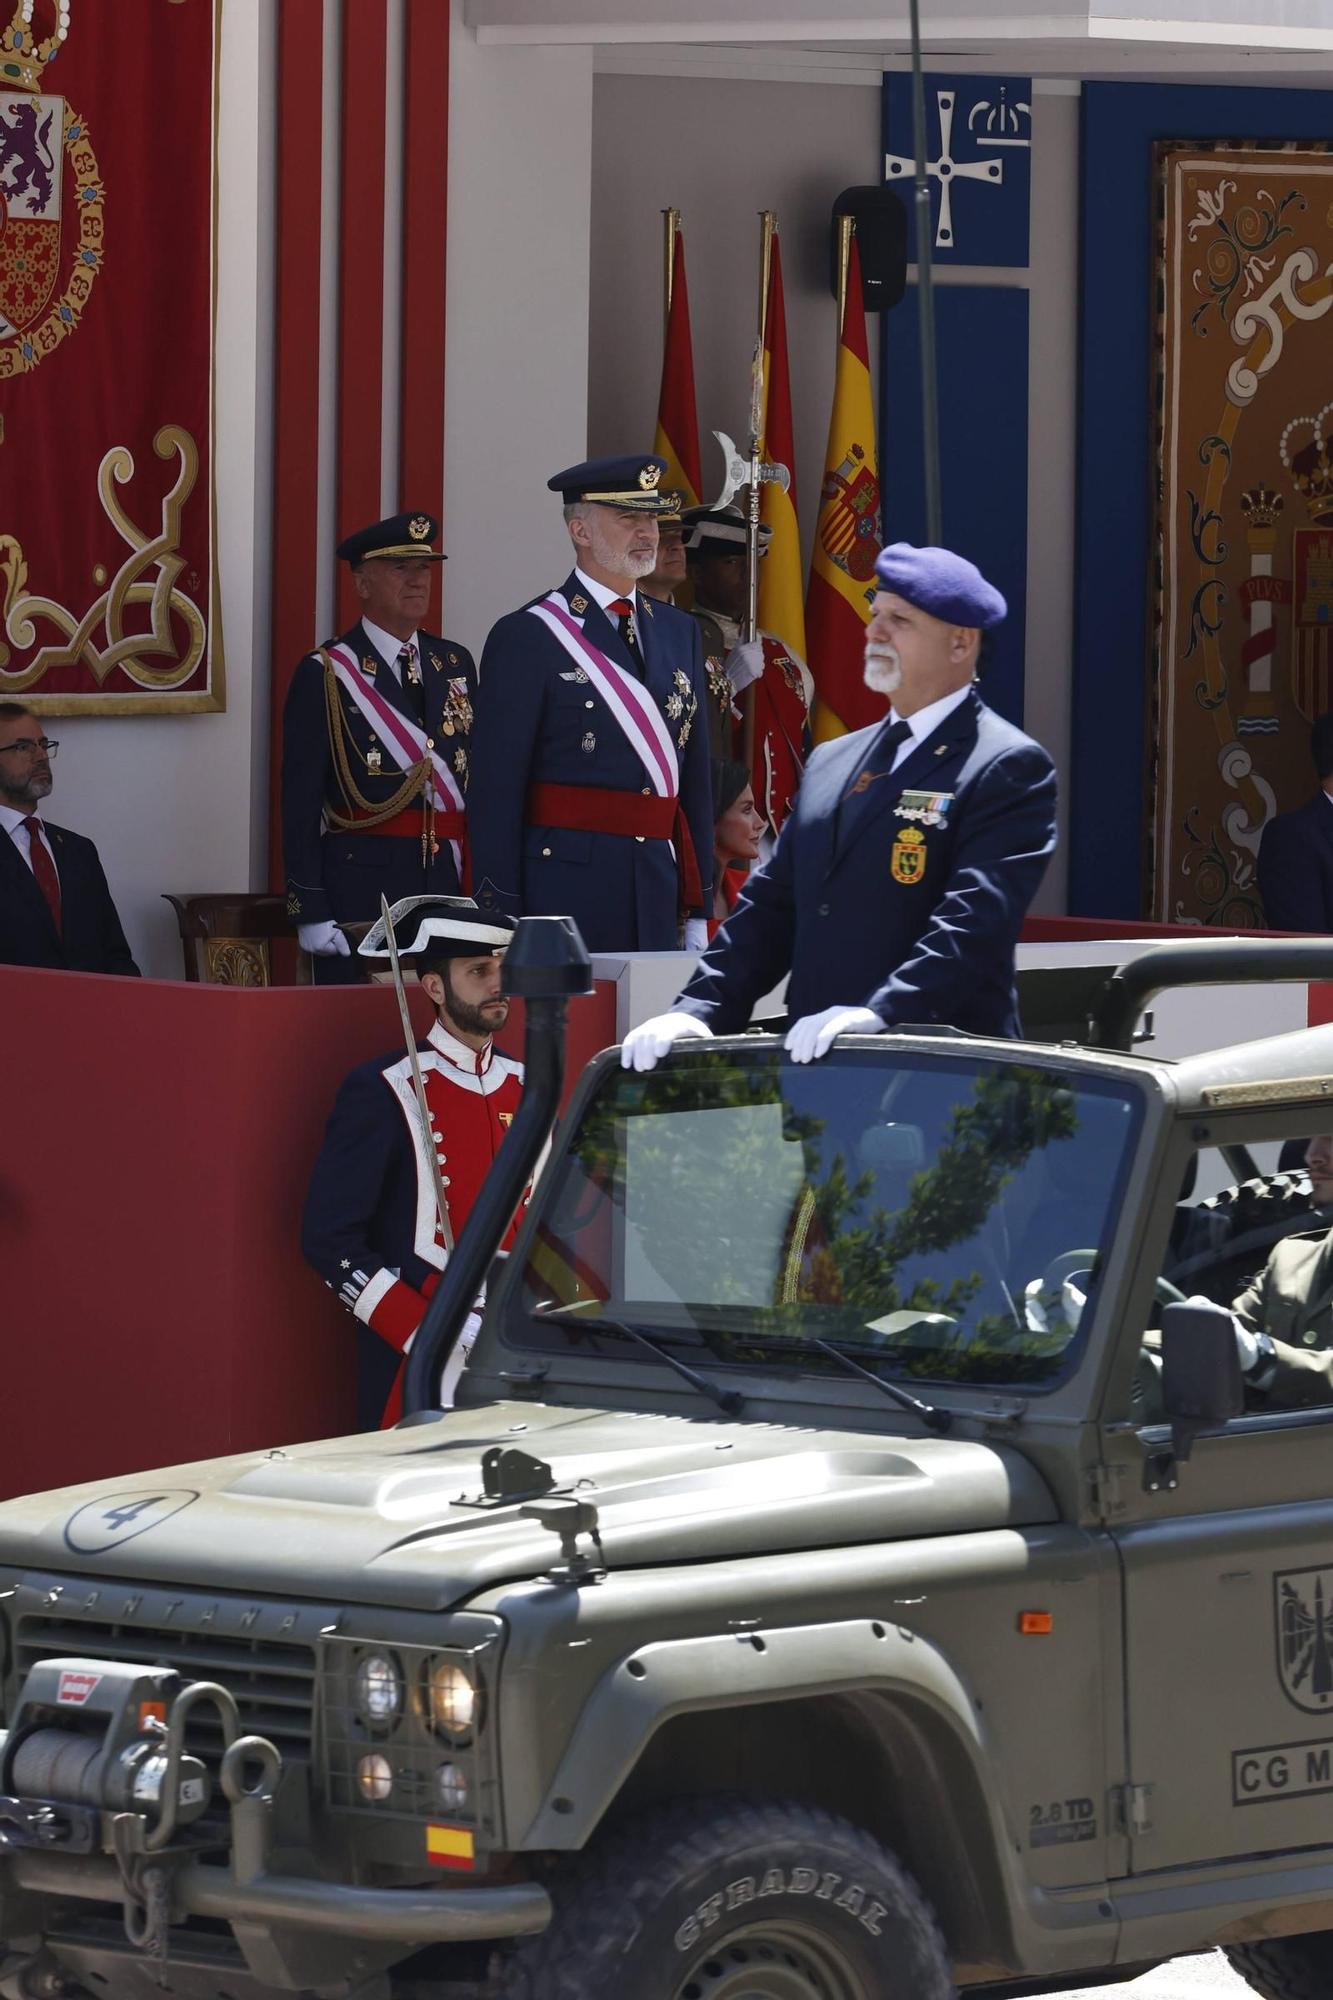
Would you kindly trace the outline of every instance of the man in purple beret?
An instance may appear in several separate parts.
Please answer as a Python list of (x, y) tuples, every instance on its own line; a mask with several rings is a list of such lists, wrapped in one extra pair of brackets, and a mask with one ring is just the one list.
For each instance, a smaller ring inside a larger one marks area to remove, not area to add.
[(971, 562), (947, 550), (899, 543), (883, 550), (876, 565), (879, 584), (865, 643), (865, 682), (890, 703), (884, 722), (838, 737), (817, 749), (806, 768), (797, 800), (768, 864), (756, 871), (671, 1012), (632, 1030), (621, 1054), (625, 1066), (647, 1069), (682, 1037), (741, 1032), (757, 1003), (789, 973), (787, 1049), (798, 1062), (822, 1057), (840, 1033), (871, 1034), (904, 1025), (940, 1024), (994, 1037), (1019, 1035), (1013, 957), (1021, 924), (1056, 843), (1056, 779), (1047, 751), (984, 705), (975, 687), (984, 635), (1006, 616), (1005, 600)]

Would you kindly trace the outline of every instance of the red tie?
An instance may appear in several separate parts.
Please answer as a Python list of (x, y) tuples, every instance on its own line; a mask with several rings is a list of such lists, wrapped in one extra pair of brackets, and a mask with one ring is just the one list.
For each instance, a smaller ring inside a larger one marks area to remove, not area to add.
[(62, 932), (61, 894), (58, 875), (51, 855), (42, 834), (40, 821), (36, 815), (30, 815), (22, 822), (28, 831), (30, 860), (33, 874), (50, 910), (55, 929), (59, 936)]
[(634, 623), (632, 602), (628, 599), (621, 597), (612, 600), (607, 607), (608, 614), (616, 620), (621, 638), (631, 656), (637, 674), (642, 678), (643, 662)]

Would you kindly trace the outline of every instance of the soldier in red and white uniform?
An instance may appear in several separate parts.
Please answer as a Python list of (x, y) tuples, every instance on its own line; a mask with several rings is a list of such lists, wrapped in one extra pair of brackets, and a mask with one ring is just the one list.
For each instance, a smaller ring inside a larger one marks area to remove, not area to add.
[[(810, 711), (814, 686), (808, 670), (773, 633), (761, 632), (751, 646), (740, 637), (748, 608), (747, 518), (735, 504), (722, 509), (694, 508), (682, 514), (688, 570), (694, 592), (693, 615), (700, 626), (709, 694), (708, 714), (711, 752), (716, 761), (743, 757), (745, 702), (754, 706), (753, 748), (750, 763), (754, 803), (765, 821), (764, 854), (768, 853), (791, 807), (810, 748)], [(759, 559), (765, 555), (772, 530), (760, 526)]]
[[(362, 1429), (397, 1421), (402, 1362), (447, 1261), (431, 1157), (436, 1154), (453, 1234), (456, 1240), (517, 1110), (523, 1083), (521, 1066), (494, 1049), (492, 1037), (505, 1024), (510, 1004), (500, 991), (501, 963), (515, 920), (484, 913), (468, 898), (407, 897), (394, 908), (395, 933), (404, 970), (414, 970), (438, 1017), (417, 1051), (430, 1121), (424, 1131), (407, 1054), (378, 1058), (354, 1068), (339, 1089), (307, 1195), (302, 1236), (304, 1254), (359, 1323), (358, 1418)], [(475, 1331), (475, 1314), (445, 1364), (441, 1400), (448, 1407)], [(363, 941), (360, 954), (387, 970), (388, 951), (379, 925)]]

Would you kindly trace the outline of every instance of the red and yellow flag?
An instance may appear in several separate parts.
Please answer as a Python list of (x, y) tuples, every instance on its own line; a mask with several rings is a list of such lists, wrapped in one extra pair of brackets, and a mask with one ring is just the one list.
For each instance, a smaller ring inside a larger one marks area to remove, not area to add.
[(671, 297), (664, 348), (654, 452), (668, 462), (661, 488), (682, 492), (682, 507), (695, 507), (700, 501), (701, 473), (692, 348), (682, 232), (677, 226), (674, 238)]
[(810, 666), (815, 686), (815, 739), (820, 742), (883, 718), (883, 699), (866, 688), (863, 677), (864, 637), (876, 586), (874, 565), (880, 548), (880, 496), (863, 293), (857, 242), (852, 233), (827, 448), (806, 605)]
[(786, 326), (779, 240), (775, 232), (772, 239), (767, 301), (764, 324), (762, 459), (786, 466), (791, 480), (785, 493), (775, 480), (762, 485), (761, 519), (772, 531), (767, 553), (759, 564), (758, 626), (780, 639), (788, 652), (803, 665), (806, 659), (805, 619), (801, 585), (802, 573)]

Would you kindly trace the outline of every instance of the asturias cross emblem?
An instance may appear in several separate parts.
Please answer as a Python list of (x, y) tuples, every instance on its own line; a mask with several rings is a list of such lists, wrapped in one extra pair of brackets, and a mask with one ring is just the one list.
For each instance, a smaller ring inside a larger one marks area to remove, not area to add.
[[(935, 238), (936, 249), (952, 249), (954, 245), (951, 193), (955, 179), (972, 179), (1001, 186), (1003, 179), (1003, 158), (991, 158), (959, 163), (953, 159), (951, 151), (952, 131), (956, 94), (951, 90), (940, 90), (936, 92), (940, 129), (939, 157), (927, 163), (927, 173), (940, 182), (940, 199)], [(887, 180), (907, 178), (915, 171), (915, 160), (911, 155), (885, 154), (885, 171)]]

